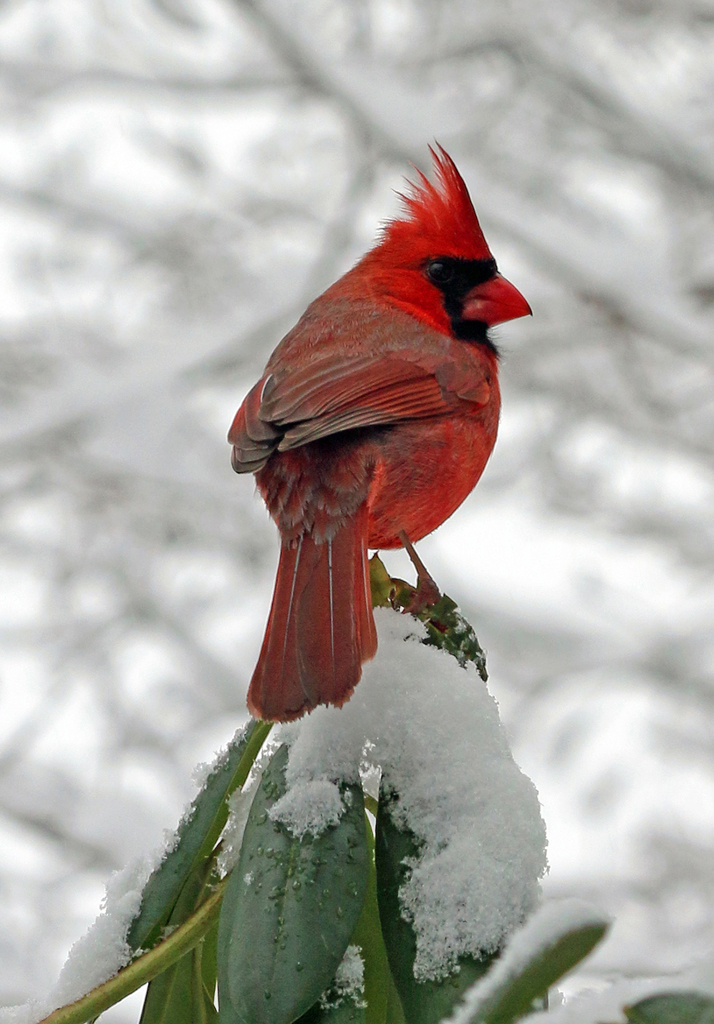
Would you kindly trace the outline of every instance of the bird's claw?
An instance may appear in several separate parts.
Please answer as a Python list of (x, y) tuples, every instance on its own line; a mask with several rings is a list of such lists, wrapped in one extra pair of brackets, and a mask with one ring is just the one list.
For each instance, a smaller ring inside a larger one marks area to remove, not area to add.
[(427, 608), (433, 606), (440, 600), (442, 596), (436, 583), (429, 575), (424, 576), (419, 576), (416, 591), (415, 589), (409, 602), (404, 609), (405, 612), (417, 616)]

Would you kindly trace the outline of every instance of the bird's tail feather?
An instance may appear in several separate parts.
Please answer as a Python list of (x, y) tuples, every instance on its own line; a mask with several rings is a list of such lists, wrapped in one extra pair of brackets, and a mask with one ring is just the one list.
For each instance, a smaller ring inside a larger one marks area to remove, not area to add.
[(321, 703), (341, 705), (348, 699), (360, 678), (362, 663), (376, 654), (377, 640), (372, 610), (367, 555), (367, 507), (365, 503), (327, 540), (317, 541), (311, 534), (304, 534), (291, 546), (282, 546), (271, 610), (261, 651), (248, 694), (248, 708), (255, 717), (288, 722)]

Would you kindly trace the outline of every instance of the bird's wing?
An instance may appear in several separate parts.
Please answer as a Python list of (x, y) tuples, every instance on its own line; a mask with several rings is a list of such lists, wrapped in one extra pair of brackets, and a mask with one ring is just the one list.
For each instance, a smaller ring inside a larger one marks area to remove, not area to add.
[(484, 406), (488, 401), (491, 389), (483, 370), (470, 358), (454, 359), (445, 352), (428, 352), (403, 349), (392, 353), (353, 355), (335, 353), (313, 360), (296, 370), (282, 368), (260, 380), (246, 398), (229, 433), (229, 440), (234, 446), (234, 467), (240, 472), (253, 471), (263, 465), (273, 450), (288, 450), (342, 431), (449, 414), (466, 405), (472, 409)]
[(438, 381), (428, 369), (402, 356), (382, 356), (330, 357), (287, 376), (273, 385), (269, 382), (261, 407), (260, 415), (285, 432), (277, 448), (286, 450), (332, 434), (355, 428), (393, 423), (399, 420), (431, 417), (445, 412), (447, 407)]

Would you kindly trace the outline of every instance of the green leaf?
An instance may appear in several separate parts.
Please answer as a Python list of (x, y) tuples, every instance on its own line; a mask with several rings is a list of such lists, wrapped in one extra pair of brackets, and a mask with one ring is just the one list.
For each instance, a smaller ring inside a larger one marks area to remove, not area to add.
[(218, 993), (219, 1011), (218, 1018), (219, 1024), (239, 1024), (239, 1019), (233, 1006), (226, 986), (221, 986), (219, 980)]
[(191, 991), (192, 983), (192, 953), (189, 953), (172, 965), (149, 984), (139, 1024), (193, 1024)]
[[(201, 973), (201, 962), (205, 939), (202, 939), (198, 946), (149, 984), (141, 1017), (140, 1024), (171, 1024), (175, 1020), (180, 1024), (205, 1024), (206, 1012), (203, 979)], [(212, 860), (206, 859), (198, 864), (185, 883), (168, 920), (168, 927), (175, 928), (184, 923), (212, 890), (212, 884), (219, 880)], [(216, 921), (209, 934), (215, 936), (217, 925)]]
[[(411, 924), (402, 917), (399, 899), (399, 887), (406, 881), (409, 871), (404, 862), (406, 858), (419, 858), (420, 845), (411, 831), (398, 829), (394, 823), (390, 810), (397, 798), (383, 787), (380, 797), (376, 837), (376, 866), (379, 909), (383, 934), (392, 975), (402, 1005), (404, 1018), (411, 1024), (436, 1024), (449, 1014), (468, 988), (486, 973), (495, 958), (494, 953), (478, 960), (465, 956), (458, 959), (459, 971), (440, 981), (417, 982), (414, 977), (413, 968), (416, 952), (416, 937)], [(397, 1007), (389, 1008), (395, 1022), (399, 1019)]]
[(608, 930), (608, 924), (603, 921), (571, 928), (552, 940), (544, 947), (533, 953), (527, 961), (520, 966), (517, 975), (507, 975), (485, 1001), (477, 1006), (469, 1021), (487, 1024), (510, 1024), (530, 1011), (534, 1001), (545, 996), (549, 988), (588, 955), (602, 939)]
[(389, 983), (387, 997), (387, 1006), (386, 1011), (385, 1024), (406, 1024), (404, 1014), (400, 997), (398, 993), (392, 976), (390, 971), (389, 978)]
[(346, 808), (339, 822), (315, 838), (308, 834), (298, 841), (283, 824), (271, 822), (268, 811), (286, 791), (284, 773), (289, 751), (284, 745), (274, 755), (255, 794), (245, 829), (239, 860), (228, 882), (221, 912), (218, 942), (220, 1024), (289, 1024), (309, 1009), (333, 980), (363, 907), (367, 882), (369, 857), (365, 837), (363, 796), (359, 784), (340, 787)]
[(244, 784), (253, 763), (273, 723), (252, 721), (240, 735), (229, 745), (226, 755), (209, 776), (204, 787), (193, 802), (188, 813), (179, 825), (176, 845), (151, 875), (143, 891), (140, 910), (128, 929), (127, 941), (132, 950), (151, 948), (158, 940), (172, 913), (189, 877), (210, 855), (218, 840), (226, 822), (228, 813), (227, 799), (234, 790)]
[(317, 1003), (300, 1018), (299, 1024), (340, 1024), (344, 1021), (352, 1021), (358, 1024), (387, 1024), (389, 990), (393, 987), (381, 930), (377, 900), (376, 873), (374, 861), (374, 839), (370, 825), (365, 814), (365, 832), (370, 861), (369, 874), (365, 899), (361, 914), (349, 943), (359, 947), (364, 965), (364, 989), (362, 1001), (366, 1003), (365, 1007), (357, 1006), (353, 1000), (343, 1000), (339, 1006), (326, 1008)]
[(299, 1019), (298, 1024), (368, 1024), (372, 1019), (366, 1003), (364, 992), (360, 993), (350, 994), (341, 991), (336, 978), (318, 1001), (304, 1014)]
[(632, 1024), (714, 1024), (714, 999), (698, 992), (680, 992), (664, 993), (649, 997), (633, 1005), (624, 1007), (624, 1014)]
[(203, 985), (212, 1002), (215, 996), (217, 981), (217, 950), (218, 920), (206, 935), (203, 941), (201, 955), (201, 965)]
[(472, 627), (459, 611), (456, 602), (444, 593), (439, 602), (428, 609), (425, 618), (428, 637), (424, 643), (444, 650), (452, 655), (463, 668), (469, 661), (474, 663), (482, 680), (486, 682), (488, 678), (485, 655)]
[(383, 563), (376, 553), (369, 561), (370, 579), (372, 603), (374, 607), (388, 607), (392, 606), (395, 589), (395, 583), (389, 575)]
[(364, 997), (367, 1004), (367, 1010), (364, 1018), (365, 1024), (385, 1024), (387, 1015), (387, 1006), (391, 977), (380, 923), (377, 893), (376, 867), (374, 858), (375, 846), (371, 827), (365, 815), (365, 832), (369, 856), (369, 875), (364, 903), (361, 914), (349, 943), (359, 946), (364, 964)]
[(214, 1004), (215, 980), (209, 992), (204, 982), (203, 958), (206, 950), (206, 939), (203, 943), (193, 951), (192, 960), (192, 980), (191, 987), (192, 1017), (192, 1024), (218, 1024), (218, 1012)]
[(203, 1012), (201, 1016), (195, 1014), (193, 1024), (218, 1024), (219, 1020), (219, 1014), (213, 1001), (208, 996), (204, 989), (202, 994), (203, 1006)]
[(149, 984), (139, 1024), (217, 1024), (218, 1013), (204, 986), (201, 967), (202, 949), (200, 945), (173, 964)]

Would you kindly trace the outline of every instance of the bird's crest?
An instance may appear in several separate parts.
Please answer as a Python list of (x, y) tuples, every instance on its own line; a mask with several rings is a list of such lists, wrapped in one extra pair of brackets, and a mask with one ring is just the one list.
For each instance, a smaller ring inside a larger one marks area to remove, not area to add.
[(417, 249), (425, 256), (452, 255), (467, 259), (488, 259), (492, 256), (481, 229), (467, 188), (453, 160), (443, 148), (437, 144), (436, 149), (429, 147), (434, 163), (436, 186), (417, 168), (418, 182), (409, 182), (408, 192), (398, 194), (404, 205), (406, 216), (391, 221), (385, 225), (380, 248), (399, 249), (406, 247), (414, 254)]

